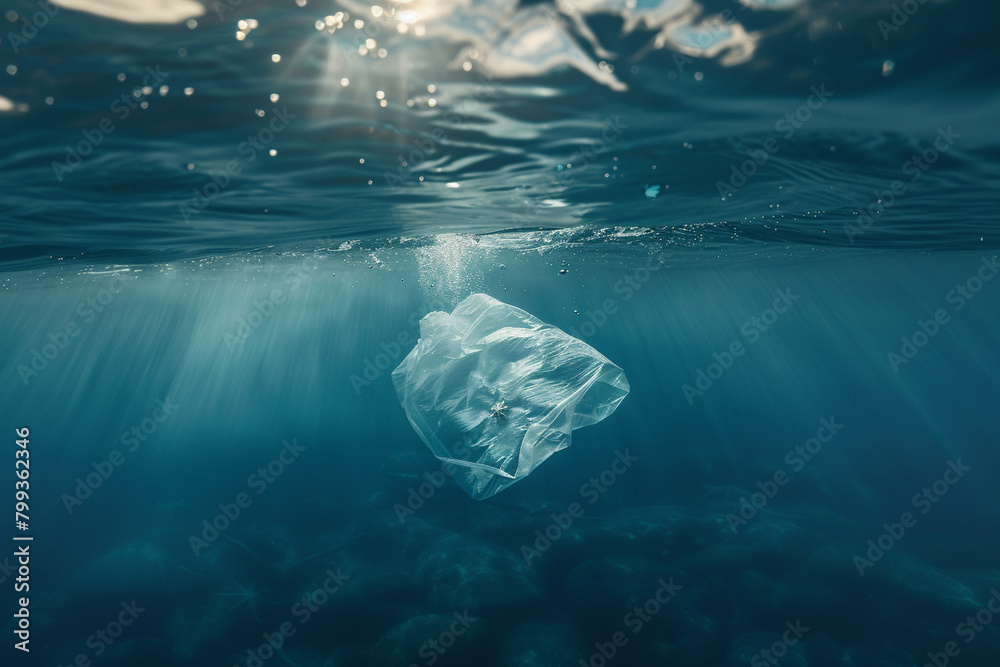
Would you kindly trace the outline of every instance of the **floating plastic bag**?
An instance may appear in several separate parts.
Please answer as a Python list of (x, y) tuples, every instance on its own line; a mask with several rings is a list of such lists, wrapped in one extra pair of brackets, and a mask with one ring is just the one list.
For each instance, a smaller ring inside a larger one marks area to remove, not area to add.
[(630, 390), (624, 372), (592, 347), (520, 309), (483, 294), (473, 294), (460, 303), (451, 314), (431, 311), (420, 322), (420, 340), (391, 376), (410, 423), (437, 458), (446, 463), (455, 481), (476, 500), (486, 499), (523, 478), (554, 453), (571, 445), (571, 431), (600, 421), (612, 413)]

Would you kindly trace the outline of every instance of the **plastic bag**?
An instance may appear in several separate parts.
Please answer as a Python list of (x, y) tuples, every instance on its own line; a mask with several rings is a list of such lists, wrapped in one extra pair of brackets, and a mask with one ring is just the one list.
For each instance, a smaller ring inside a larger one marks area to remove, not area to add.
[(420, 340), (391, 376), (401, 403), (413, 428), (437, 458), (444, 462), (457, 483), (476, 500), (488, 498), (526, 476), (552, 454), (571, 445), (571, 431), (598, 422), (612, 413), (630, 390), (623, 370), (585, 343), (515, 307), (483, 294), (473, 294), (461, 302), (450, 315), (443, 312), (429, 312), (420, 322)]

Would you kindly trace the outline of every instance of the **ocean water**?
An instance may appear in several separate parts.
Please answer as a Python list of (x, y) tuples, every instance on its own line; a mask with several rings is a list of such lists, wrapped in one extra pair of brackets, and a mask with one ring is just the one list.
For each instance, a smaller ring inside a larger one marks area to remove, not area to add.
[[(1000, 48), (1000, 10), (986, 0), (723, 0), (395, 1), (12, 0), (0, 16), (0, 341), (7, 524), (0, 560), (4, 665), (155, 665), (411, 667), (739, 666), (992, 667), (1000, 663), (1000, 278)], [(420, 319), (482, 292), (584, 341), (625, 372), (631, 392), (604, 421), (573, 431), (572, 444), (490, 499), (473, 500), (416, 434), (390, 377), (420, 339)]]

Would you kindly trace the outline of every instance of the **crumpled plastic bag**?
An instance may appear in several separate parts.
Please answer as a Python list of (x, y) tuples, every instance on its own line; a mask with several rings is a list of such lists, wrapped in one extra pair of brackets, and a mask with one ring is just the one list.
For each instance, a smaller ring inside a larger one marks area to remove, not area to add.
[(415, 347), (391, 375), (410, 424), (459, 485), (476, 500), (486, 499), (528, 475), (552, 454), (571, 445), (572, 430), (597, 423), (612, 413), (630, 390), (624, 371), (583, 341), (541, 321), (525, 311), (483, 294), (473, 294), (461, 302), (452, 313), (430, 312), (420, 322), (420, 337)]

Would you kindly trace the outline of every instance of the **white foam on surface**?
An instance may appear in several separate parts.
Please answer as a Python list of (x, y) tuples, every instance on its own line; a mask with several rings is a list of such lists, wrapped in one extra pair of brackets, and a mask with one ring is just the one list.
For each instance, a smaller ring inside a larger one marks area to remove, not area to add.
[(83, 12), (125, 22), (141, 24), (166, 24), (177, 23), (203, 15), (206, 8), (201, 4), (192, 0), (53, 0), (54, 4), (67, 9)]

